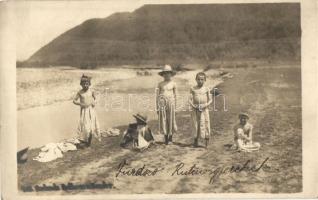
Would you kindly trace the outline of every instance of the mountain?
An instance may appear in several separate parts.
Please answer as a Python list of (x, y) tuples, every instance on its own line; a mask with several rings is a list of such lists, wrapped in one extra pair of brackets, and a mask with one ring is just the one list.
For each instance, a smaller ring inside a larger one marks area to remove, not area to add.
[(27, 63), (42, 65), (67, 65), (84, 67), (117, 64), (131, 64), (175, 62), (181, 63), (222, 60), (249, 59), (276, 60), (300, 60), (300, 39), (301, 35), (300, 18), (300, 3), (270, 3), (268, 4), (183, 4), (161, 5), (145, 5), (131, 13), (127, 12), (116, 13), (106, 18), (88, 20), (61, 35), (40, 49), (28, 59)]

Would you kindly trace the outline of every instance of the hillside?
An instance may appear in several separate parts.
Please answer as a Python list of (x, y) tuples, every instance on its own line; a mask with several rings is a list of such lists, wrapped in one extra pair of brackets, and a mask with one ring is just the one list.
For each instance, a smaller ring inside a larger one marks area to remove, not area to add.
[(40, 49), (28, 59), (27, 63), (35, 65), (68, 65), (80, 67), (95, 66), (114, 64), (133, 64), (171, 62), (187, 63), (196, 62), (208, 62), (218, 60), (240, 60), (244, 59), (277, 60), (300, 60), (300, 39), (301, 35), (300, 20), (300, 4), (274, 3), (276, 4), (231, 4), (159, 5), (145, 5), (131, 13), (116, 13), (106, 18), (100, 19), (91, 19), (62, 34), (51, 42)]

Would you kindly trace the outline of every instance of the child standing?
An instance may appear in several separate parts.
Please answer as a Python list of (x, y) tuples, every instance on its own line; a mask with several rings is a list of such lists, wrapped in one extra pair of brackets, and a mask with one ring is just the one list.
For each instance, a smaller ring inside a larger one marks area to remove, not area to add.
[(78, 91), (73, 101), (74, 104), (80, 106), (80, 120), (78, 128), (78, 138), (81, 142), (81, 143), (86, 145), (86, 147), (90, 146), (92, 137), (93, 134), (100, 141), (99, 123), (94, 108), (96, 104), (96, 98), (94, 92), (90, 89), (91, 81), (91, 77), (87, 76), (83, 74), (80, 81), (80, 84), (82, 88), (80, 91)]
[(212, 98), (208, 87), (204, 86), (204, 84), (206, 80), (206, 75), (204, 72), (200, 72), (196, 75), (196, 79), (197, 85), (191, 88), (190, 91), (190, 98), (189, 102), (193, 110), (191, 114), (192, 115), (192, 119), (194, 124), (195, 132), (194, 146), (197, 147), (199, 142), (199, 138), (205, 139), (205, 145), (207, 148), (210, 136), (210, 127), (209, 106), (212, 102)]
[(236, 125), (234, 127), (234, 140), (236, 149), (240, 151), (249, 152), (259, 150), (260, 146), (260, 144), (252, 141), (252, 137), (253, 125), (247, 122), (249, 118), (248, 114), (244, 113), (240, 113), (239, 116), (239, 118), (240, 122)]
[(167, 65), (165, 65), (160, 73), (158, 74), (164, 78), (164, 81), (160, 82), (158, 85), (158, 89), (159, 89), (156, 102), (157, 102), (157, 110), (159, 121), (159, 132), (163, 133), (165, 138), (165, 142), (166, 146), (169, 142), (172, 142), (172, 138), (174, 133), (176, 133), (177, 129), (176, 119), (175, 117), (176, 99), (176, 95), (177, 89), (176, 84), (172, 79), (172, 78), (176, 73), (176, 72), (172, 70), (171, 66)]

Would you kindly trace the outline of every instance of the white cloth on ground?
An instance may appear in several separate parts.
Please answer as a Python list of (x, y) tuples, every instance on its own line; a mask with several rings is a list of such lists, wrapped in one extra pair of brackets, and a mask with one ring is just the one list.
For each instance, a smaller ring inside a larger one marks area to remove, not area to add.
[(39, 155), (32, 159), (41, 162), (49, 162), (58, 158), (59, 158), (63, 157), (63, 153), (68, 151), (72, 151), (77, 150), (76, 146), (72, 143), (66, 142), (63, 142), (59, 143), (49, 143), (45, 145), (45, 146), (41, 148), (41, 153), (40, 151)]
[(68, 143), (74, 144), (78, 144), (82, 142), (78, 141), (80, 140), (76, 138), (71, 138), (63, 140), (63, 142)]
[(116, 136), (120, 135), (120, 130), (115, 128), (109, 128), (105, 131), (101, 131), (101, 136), (104, 137)]

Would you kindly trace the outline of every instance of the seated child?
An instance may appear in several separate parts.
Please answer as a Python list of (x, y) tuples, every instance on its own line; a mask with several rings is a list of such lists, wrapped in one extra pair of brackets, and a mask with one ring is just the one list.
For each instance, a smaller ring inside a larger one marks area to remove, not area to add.
[(120, 145), (122, 147), (127, 147), (130, 143), (132, 144), (132, 148), (135, 149), (142, 150), (148, 148), (150, 144), (154, 143), (154, 137), (153, 137), (151, 129), (147, 126), (147, 117), (140, 114), (135, 114), (137, 115), (132, 115), (136, 118), (136, 123), (129, 124), (129, 125), (126, 131), (124, 132), (122, 141)]
[(248, 114), (244, 113), (240, 113), (242, 114), (239, 114), (240, 123), (234, 126), (234, 140), (236, 149), (240, 151), (248, 152), (255, 151), (260, 149), (260, 144), (252, 141), (252, 136), (253, 126), (249, 123), (247, 122), (249, 118)]

